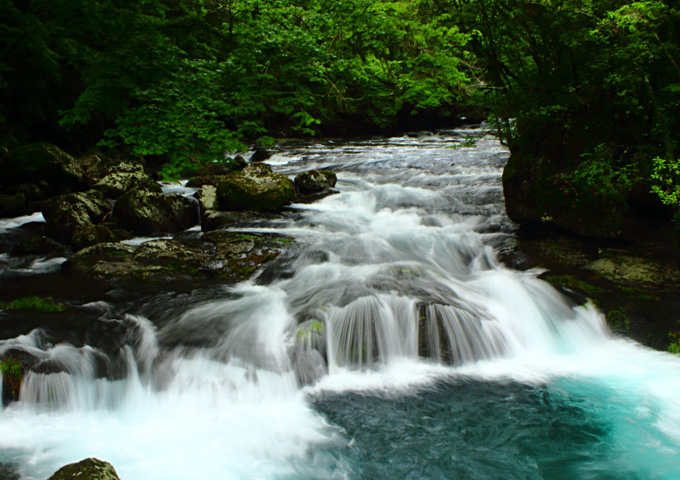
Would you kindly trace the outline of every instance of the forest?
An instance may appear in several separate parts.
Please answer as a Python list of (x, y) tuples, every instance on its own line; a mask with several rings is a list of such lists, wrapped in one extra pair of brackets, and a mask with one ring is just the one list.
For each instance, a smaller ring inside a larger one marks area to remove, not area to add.
[(680, 467), (680, 13), (680, 0), (0, 0), (0, 480), (131, 479), (367, 479), (371, 478), (548, 479), (552, 480), (677, 478)]
[[(462, 115), (490, 120), (514, 154), (504, 178), (506, 197), (538, 190), (549, 192), (532, 203), (508, 201), (508, 214), (518, 221), (552, 220), (558, 225), (585, 235), (616, 237), (626, 230), (620, 218), (633, 214), (668, 222), (680, 203), (680, 164), (677, 159), (680, 134), (680, 7), (678, 1), (568, 0), (396, 0), (164, 0), (160, 1), (2, 0), (0, 8), (0, 144), (9, 150), (23, 144), (45, 140), (73, 152), (122, 152), (160, 162), (163, 176), (175, 177), (251, 145), (272, 146), (276, 138), (359, 134), (454, 125)], [(613, 228), (593, 231), (560, 214), (565, 205), (609, 210)]]

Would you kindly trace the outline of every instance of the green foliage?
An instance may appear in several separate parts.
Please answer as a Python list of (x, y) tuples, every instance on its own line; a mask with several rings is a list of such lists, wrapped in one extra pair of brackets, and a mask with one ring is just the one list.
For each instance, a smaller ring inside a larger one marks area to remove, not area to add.
[(466, 135), (464, 139), (459, 143), (458, 143), (451, 147), (451, 148), (455, 149), (464, 148), (474, 148), (476, 145), (478, 140), (475, 136), (471, 135)]
[(659, 157), (653, 158), (653, 172), (651, 176), (654, 182), (652, 186), (652, 192), (657, 194), (663, 203), (667, 205), (680, 206), (680, 159), (673, 161), (668, 161)]
[(547, 281), (554, 285), (558, 285), (581, 291), (588, 295), (595, 295), (602, 292), (604, 290), (601, 288), (579, 279), (572, 275), (560, 275), (556, 276), (551, 276), (547, 277)]
[(23, 375), (23, 369), (21, 363), (15, 359), (11, 358), (7, 358), (0, 363), (0, 372), (4, 375), (13, 377), (17, 379), (21, 379)]
[(607, 198), (621, 199), (628, 193), (639, 178), (638, 168), (636, 164), (626, 164), (618, 165), (605, 145), (601, 144), (595, 147), (592, 153), (586, 153), (582, 155), (583, 161), (573, 171), (560, 175), (561, 185), (567, 185), (570, 192), (575, 196), (577, 201), (600, 201)]
[(51, 298), (41, 298), (37, 296), (26, 296), (8, 302), (4, 309), (9, 310), (32, 310), (41, 312), (52, 313), (67, 311), (67, 306), (53, 302)]
[(614, 309), (607, 313), (607, 319), (609, 323), (614, 329), (625, 330), (630, 330), (630, 320), (627, 313), (624, 311), (625, 307), (621, 309)]
[(14, 401), (18, 400), (20, 392), (23, 375), (23, 368), (21, 362), (13, 358), (9, 357), (3, 360), (0, 364), (0, 373), (2, 373), (3, 379), (3, 398), (6, 395)]
[(325, 326), (323, 322), (316, 320), (312, 320), (301, 325), (298, 330), (296, 336), (299, 339), (305, 339), (309, 338), (310, 334), (313, 332), (320, 334), (324, 331)]
[(0, 54), (0, 111), (0, 117), (13, 120), (0, 124), (14, 130), (22, 110), (36, 106), (25, 118), (43, 118), (50, 128), (98, 135), (102, 147), (129, 149), (134, 154), (160, 157), (169, 161), (162, 173), (169, 178), (243, 148), (246, 142), (266, 143), (279, 134), (312, 135), (327, 125), (337, 125), (350, 118), (356, 126), (392, 126), (400, 113), (447, 108), (465, 96), (469, 55), (465, 48), (470, 35), (461, 33), (448, 14), (434, 14), (429, 1), (336, 0), (163, 0), (158, 2), (122, 0), (108, 2), (27, 0), (0, 0), (0, 38), (17, 49), (3, 49)]
[[(680, 140), (680, 37), (680, 9), (671, 2), (611, 0), (595, 2), (579, 0), (550, 0), (539, 2), (525, 2), (521, 0), (478, 0), (474, 2), (454, 2), (455, 20), (463, 32), (471, 33), (470, 48), (477, 57), (478, 87), (483, 102), (492, 108), (500, 132), (513, 150), (546, 157), (563, 159), (566, 175), (558, 186), (570, 194), (570, 189), (589, 189), (602, 198), (617, 194), (640, 179), (649, 181), (652, 155), (642, 158), (632, 153), (637, 149), (655, 153), (666, 158), (676, 158), (675, 151)], [(612, 147), (612, 152), (603, 157), (602, 144)]]
[(671, 341), (668, 346), (667, 351), (673, 354), (680, 354), (680, 330), (675, 332), (669, 332), (668, 337)]

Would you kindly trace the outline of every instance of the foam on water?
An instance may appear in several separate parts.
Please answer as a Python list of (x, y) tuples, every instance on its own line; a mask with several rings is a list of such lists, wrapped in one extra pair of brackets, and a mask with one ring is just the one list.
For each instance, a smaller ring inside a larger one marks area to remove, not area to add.
[(26, 224), (35, 222), (38, 223), (44, 223), (45, 219), (42, 214), (42, 212), (35, 212), (34, 214), (11, 218), (4, 218), (0, 219), (0, 232), (19, 227)]
[[(16, 466), (25, 478), (44, 479), (62, 465), (91, 455), (112, 462), (123, 479), (276, 479), (361, 478), (361, 471), (350, 461), (362, 442), (329, 423), (314, 402), (358, 392), (366, 398), (378, 393), (389, 398), (414, 397), (409, 423), (423, 421), (417, 400), (427, 392), (468, 381), (502, 385), (512, 382), (543, 389), (569, 401), (588, 398), (588, 410), (612, 432), (613, 446), (583, 478), (593, 478), (620, 461), (628, 478), (671, 478), (680, 449), (680, 359), (613, 336), (593, 305), (576, 307), (537, 277), (540, 271), (512, 272), (496, 260), (495, 247), (512, 238), (512, 227), (503, 213), (500, 175), (506, 154), (497, 142), (480, 135), (477, 148), (450, 149), (464, 134), (410, 137), (345, 145), (331, 142), (273, 156), (268, 162), (290, 177), (309, 168), (332, 167), (337, 173), (340, 193), (310, 205), (295, 205), (284, 217), (248, 231), (285, 233), (297, 239), (291, 250), (253, 281), (217, 290), (209, 298), (157, 314), (155, 321), (129, 307), (122, 313), (107, 303), (88, 304), (84, 310), (102, 312), (99, 321), (120, 324), (125, 334), (115, 342), (78, 346), (51, 342), (43, 331), (0, 342), (0, 354), (12, 347), (33, 354), (44, 366), (26, 375), (20, 401), (0, 411), (0, 456)], [(504, 467), (470, 473), (469, 478), (498, 478), (508, 470)], [(366, 455), (372, 462), (388, 464), (395, 459)]]

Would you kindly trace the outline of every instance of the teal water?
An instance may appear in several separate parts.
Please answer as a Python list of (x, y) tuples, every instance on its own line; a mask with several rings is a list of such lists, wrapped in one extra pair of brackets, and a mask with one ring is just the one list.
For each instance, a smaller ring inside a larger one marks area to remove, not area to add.
[(314, 398), (313, 405), (334, 424), (342, 427), (352, 442), (342, 453), (353, 473), (353, 478), (372, 479), (394, 478), (411, 479), (549, 479), (553, 480), (590, 479), (631, 480), (680, 478), (680, 461), (677, 443), (671, 443), (648, 423), (661, 420), (657, 414), (640, 415), (637, 404), (622, 402), (617, 392), (575, 380), (562, 380), (550, 385), (529, 385), (513, 382), (489, 382), (463, 379), (442, 381), (428, 388), (409, 394), (364, 393), (321, 394)]

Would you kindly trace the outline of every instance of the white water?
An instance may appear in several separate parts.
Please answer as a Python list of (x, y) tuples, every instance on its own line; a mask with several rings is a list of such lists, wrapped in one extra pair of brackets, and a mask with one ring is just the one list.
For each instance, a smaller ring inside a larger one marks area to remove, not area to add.
[(26, 224), (35, 222), (38, 223), (44, 223), (45, 219), (41, 212), (35, 212), (34, 214), (11, 218), (4, 218), (0, 219), (0, 232), (8, 230), (19, 227)]
[[(474, 148), (450, 149), (461, 136), (474, 131), (418, 139), (404, 138), (361, 145), (319, 145), (273, 157), (269, 162), (288, 174), (329, 165), (339, 174), (338, 194), (311, 205), (296, 205), (286, 218), (249, 229), (255, 232), (275, 231), (296, 237), (297, 244), (261, 285), (245, 282), (175, 314), (165, 313), (157, 324), (142, 315), (103, 313), (102, 322), (124, 322), (129, 337), (114, 355), (92, 346), (53, 345), (39, 333), (0, 342), (0, 353), (12, 347), (27, 350), (48, 363), (59, 365), (60, 373), (30, 373), (24, 381), (20, 402), (0, 411), (0, 457), (16, 465), (24, 478), (44, 479), (64, 464), (92, 456), (112, 462), (122, 479), (242, 479), (357, 478), (341, 458), (319, 448), (351, 442), (310, 407), (309, 395), (352, 390), (413, 391), (445, 378), (506, 379), (533, 384), (548, 384), (572, 394), (601, 395), (606, 390), (623, 453), (661, 451), (654, 461), (639, 459), (641, 478), (673, 478), (669, 459), (680, 454), (680, 359), (612, 336), (594, 307), (574, 307), (533, 272), (512, 272), (495, 261), (496, 250), (512, 240), (512, 228), (503, 213), (500, 176), (506, 152), (488, 136)], [(102, 379), (97, 364), (120, 364), (125, 374)], [(654, 470), (660, 460), (668, 465)]]

